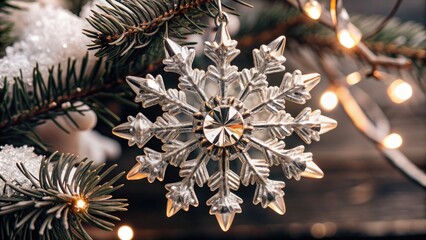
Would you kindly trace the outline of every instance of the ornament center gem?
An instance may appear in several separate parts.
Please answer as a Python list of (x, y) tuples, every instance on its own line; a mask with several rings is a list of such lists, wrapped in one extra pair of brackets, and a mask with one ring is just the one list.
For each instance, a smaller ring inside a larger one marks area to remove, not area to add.
[(230, 146), (234, 144), (242, 137), (244, 130), (244, 123), (243, 118), (239, 112), (234, 107), (227, 105), (222, 105), (214, 108), (206, 115), (203, 124), (203, 131), (205, 136), (208, 141), (217, 146), (222, 147)]

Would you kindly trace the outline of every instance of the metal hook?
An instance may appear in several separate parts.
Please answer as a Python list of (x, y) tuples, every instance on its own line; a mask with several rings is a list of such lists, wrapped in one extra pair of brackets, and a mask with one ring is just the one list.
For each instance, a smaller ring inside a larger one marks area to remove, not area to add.
[(222, 6), (221, 0), (217, 0), (218, 12), (218, 16), (216, 16), (220, 18), (218, 19), (223, 19), (223, 15)]
[(222, 7), (222, 5), (221, 0), (217, 0), (218, 9), (218, 13), (215, 19), (215, 23), (217, 27), (218, 25), (219, 27), (220, 23), (228, 23), (229, 21), (229, 16), (225, 13), (227, 12), (223, 12)]

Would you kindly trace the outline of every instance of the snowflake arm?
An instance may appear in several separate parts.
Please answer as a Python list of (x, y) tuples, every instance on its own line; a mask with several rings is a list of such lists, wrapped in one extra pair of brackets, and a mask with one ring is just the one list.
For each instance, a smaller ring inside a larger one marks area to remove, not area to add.
[(319, 110), (312, 111), (309, 107), (307, 107), (299, 113), (297, 117), (294, 120), (293, 128), (297, 135), (307, 144), (311, 144), (311, 140), (318, 141), (320, 140), (320, 135), (325, 133), (335, 128), (338, 123), (334, 120), (325, 116), (321, 115), (321, 111)]
[(279, 87), (273, 86), (267, 88), (263, 88), (260, 92), (259, 96), (261, 102), (250, 110), (254, 113), (256, 113), (264, 108), (269, 110), (274, 113), (285, 109), (285, 102), (286, 100), (300, 104), (304, 104), (308, 100), (311, 98), (310, 91), (319, 83), (320, 79), (320, 75), (316, 73), (302, 75), (300, 71), (297, 70), (292, 73), (294, 74), (287, 73), (285, 74)]
[(226, 28), (226, 24), (220, 24), (215, 40), (212, 42), (205, 42), (205, 47), (204, 51), (206, 56), (210, 58), (215, 64), (215, 66), (211, 65), (208, 68), (207, 74), (206, 78), (212, 80), (219, 84), (220, 94), (221, 97), (226, 97), (226, 91), (229, 84), (234, 81), (238, 79), (238, 68), (230, 64), (235, 57), (239, 55), (240, 50), (236, 49), (237, 41), (231, 39), (229, 33)]
[(268, 120), (264, 122), (259, 122), (253, 123), (254, 129), (258, 130), (267, 129), (271, 136), (281, 139), (291, 135), (295, 131), (304, 142), (309, 144), (313, 141), (310, 140), (320, 141), (320, 136), (318, 135), (325, 133), (334, 128), (336, 122), (332, 119), (329, 118), (322, 115), (320, 110), (316, 110), (312, 112), (309, 107), (303, 110), (296, 118), (292, 118), (290, 114), (289, 114), (284, 111), (280, 111), (276, 114), (271, 114)]
[(128, 140), (128, 145), (132, 147), (135, 143), (140, 149), (155, 135), (151, 130), (153, 123), (148, 119), (141, 113), (138, 113), (136, 117), (130, 116), (129, 115), (127, 119), (128, 121), (117, 126), (113, 128), (113, 132), (115, 135)]
[(209, 160), (209, 157), (205, 154), (204, 153), (199, 155), (196, 159), (186, 161), (181, 164), (180, 169), (179, 175), (185, 179), (193, 179), (198, 186), (201, 187), (207, 182), (209, 178), (209, 174), (207, 170), (206, 166)]
[(167, 113), (163, 114), (163, 116), (157, 118), (157, 120), (154, 124), (141, 113), (138, 113), (136, 117), (128, 116), (128, 122), (119, 125), (113, 128), (113, 133), (118, 136), (128, 140), (129, 147), (135, 144), (141, 149), (154, 135), (160, 139), (164, 142), (168, 142), (177, 138), (180, 134), (192, 131), (192, 122), (181, 122), (175, 117)]
[(179, 91), (175, 89), (170, 89), (166, 91), (162, 77), (158, 74), (155, 78), (149, 74), (144, 78), (130, 76), (126, 78), (128, 83), (132, 89), (136, 94), (135, 102), (142, 102), (142, 106), (145, 108), (158, 104), (162, 106), (164, 111), (174, 114), (181, 112), (191, 115), (198, 110), (186, 102), (186, 96), (183, 91)]
[(141, 155), (136, 157), (137, 164), (134, 165), (127, 175), (127, 178), (131, 180), (136, 180), (140, 179), (147, 178), (148, 182), (153, 183), (157, 178), (159, 181), (163, 181), (166, 169), (169, 163), (163, 159), (163, 155), (156, 151), (149, 148), (144, 148), (145, 155)]
[(179, 88), (183, 90), (188, 90), (196, 93), (197, 97), (203, 102), (208, 100), (208, 99), (204, 91), (204, 82), (205, 72), (201, 70), (196, 69), (192, 69), (192, 65), (195, 57), (195, 51), (184, 46), (184, 48), (168, 38), (164, 42), (165, 46), (166, 58), (162, 61), (166, 65), (164, 69), (165, 71), (177, 73), (177, 74), (181, 75), (179, 79)]
[(206, 204), (211, 207), (210, 212), (211, 215), (215, 215), (218, 222), (223, 231), (227, 231), (231, 226), (236, 213), (241, 213), (242, 211), (240, 205), (243, 201), (243, 200), (229, 190), (237, 191), (239, 187), (240, 179), (238, 175), (232, 171), (229, 167), (229, 161), (224, 157), (219, 160), (219, 170), (210, 177), (208, 181), (208, 185), (211, 191), (218, 191), (215, 195), (208, 200)]
[(157, 118), (156, 122), (153, 125), (150, 130), (155, 134), (157, 138), (162, 140), (162, 142), (166, 143), (177, 138), (180, 134), (188, 132), (192, 132), (193, 125), (192, 122), (182, 122), (174, 116), (169, 114), (170, 113), (164, 113), (163, 116)]
[(203, 153), (198, 155), (196, 159), (183, 162), (180, 167), (181, 169), (179, 175), (184, 178), (180, 182), (171, 183), (166, 185), (166, 189), (170, 191), (166, 195), (168, 200), (167, 205), (167, 216), (170, 217), (177, 213), (177, 212), (182, 209), (188, 212), (190, 204), (196, 207), (199, 203), (194, 191), (194, 182), (201, 187), (207, 181), (209, 177), (208, 172), (206, 168), (209, 158), (206, 154)]
[(285, 206), (283, 197), (285, 193), (281, 190), (285, 187), (285, 183), (280, 181), (275, 181), (268, 179), (269, 175), (269, 166), (267, 162), (263, 159), (251, 159), (247, 152), (242, 152), (239, 157), (243, 164), (241, 168), (240, 178), (243, 185), (247, 186), (250, 184), (256, 184), (256, 190), (254, 195), (253, 202), (255, 204), (261, 203), (263, 208), (269, 207), (282, 216), (285, 212)]
[(172, 165), (177, 167), (178, 166), (185, 160), (187, 159), (189, 155), (197, 146), (198, 141), (197, 139), (193, 139), (187, 142), (183, 142), (176, 140), (171, 141), (167, 143), (162, 146), (162, 150), (165, 151), (164, 159)]
[(179, 182), (167, 184), (165, 187), (169, 192), (165, 195), (168, 200), (167, 203), (167, 207), (166, 214), (168, 218), (172, 216), (182, 209), (188, 211), (190, 205), (197, 207), (199, 203), (193, 188), (194, 185), (193, 180), (190, 180), (188, 184), (184, 182)]
[(304, 153), (304, 146), (300, 146), (290, 149), (284, 149), (285, 143), (276, 139), (271, 139), (264, 141), (252, 136), (248, 138), (253, 146), (263, 152), (267, 161), (269, 165), (281, 165), (285, 175), (289, 179), (293, 177), (297, 180), (302, 176), (313, 178), (323, 178), (323, 173), (319, 167), (313, 162), (312, 157), (312, 153)]
[(281, 72), (285, 70), (284, 64), (286, 60), (283, 55), (285, 47), (286, 40), (284, 36), (280, 36), (269, 44), (267, 45), (263, 45), (258, 49), (253, 49), (254, 67), (249, 70), (245, 69), (240, 73), (239, 78), (243, 86), (242, 90), (238, 98), (239, 100), (244, 101), (247, 96), (252, 92), (260, 90), (267, 87), (268, 85), (267, 79), (266, 75), (272, 73)]
[(144, 148), (145, 155), (141, 155), (136, 157), (137, 162), (129, 172), (127, 175), (127, 179), (132, 180), (136, 180), (146, 178), (151, 183), (157, 179), (160, 181), (163, 181), (165, 172), (168, 164), (175, 166), (179, 166), (181, 162), (185, 160), (189, 155), (196, 147), (197, 140), (193, 139), (185, 143), (177, 140), (172, 141), (164, 145), (163, 146), (164, 153), (158, 152), (149, 148)]

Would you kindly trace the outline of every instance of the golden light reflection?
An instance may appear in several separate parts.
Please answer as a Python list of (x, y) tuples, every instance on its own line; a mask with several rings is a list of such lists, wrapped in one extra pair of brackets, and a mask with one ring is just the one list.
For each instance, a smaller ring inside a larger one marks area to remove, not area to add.
[(382, 145), (387, 148), (390, 149), (395, 149), (399, 148), (402, 145), (403, 141), (402, 137), (398, 134), (396, 133), (392, 133), (385, 137), (382, 141)]
[(79, 211), (86, 210), (88, 206), (87, 200), (83, 198), (79, 197), (78, 197), (74, 199), (73, 204), (74, 210), (78, 212)]
[(393, 102), (398, 104), (404, 102), (409, 99), (410, 99), (413, 93), (413, 90), (410, 84), (400, 79), (396, 79), (388, 88), (387, 91), (388, 95)]
[(346, 81), (348, 85), (354, 85), (356, 84), (362, 80), (362, 76), (360, 72), (354, 72), (346, 76)]
[(362, 35), (359, 29), (355, 26), (350, 23), (343, 27), (337, 27), (337, 37), (340, 43), (340, 44), (349, 49), (350, 49), (356, 46), (361, 41)]
[(331, 91), (327, 91), (321, 96), (320, 101), (321, 107), (326, 110), (329, 111), (333, 110), (337, 105), (338, 103), (338, 99), (335, 93)]
[(303, 5), (303, 8), (307, 15), (311, 18), (315, 20), (319, 19), (322, 13), (322, 7), (320, 3), (318, 1), (314, 0), (310, 0)]
[(133, 238), (134, 234), (133, 230), (130, 226), (124, 225), (118, 229), (118, 230), (117, 234), (120, 240), (131, 240)]

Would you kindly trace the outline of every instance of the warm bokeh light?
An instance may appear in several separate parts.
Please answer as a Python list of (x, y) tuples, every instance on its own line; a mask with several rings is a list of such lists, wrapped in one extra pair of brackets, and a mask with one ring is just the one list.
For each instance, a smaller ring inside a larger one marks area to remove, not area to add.
[(317, 1), (315, 0), (311, 0), (307, 2), (303, 5), (303, 8), (308, 16), (313, 19), (315, 20), (319, 19), (322, 13), (322, 8), (321, 4)]
[(322, 238), (326, 237), (327, 233), (327, 230), (325, 225), (321, 223), (316, 223), (312, 225), (310, 231), (313, 237), (319, 239), (317, 238)]
[(134, 235), (133, 230), (130, 226), (124, 225), (119, 228), (117, 233), (120, 240), (130, 240), (132, 239)]
[(362, 76), (360, 72), (354, 72), (346, 76), (346, 80), (347, 84), (352, 85), (354, 85), (362, 80)]
[(413, 92), (412, 88), (409, 84), (404, 81), (400, 79), (396, 80), (388, 87), (387, 92), (391, 100), (396, 103), (401, 103), (407, 100), (412, 97)]
[(350, 24), (349, 24), (347, 28), (343, 28), (337, 31), (337, 37), (341, 45), (342, 45), (347, 48), (352, 48), (357, 45), (360, 41), (362, 36), (359, 30), (354, 26)]
[(400, 135), (396, 133), (392, 133), (385, 137), (382, 141), (382, 145), (387, 148), (391, 149), (395, 149), (399, 148), (402, 144), (403, 140), (401, 136)]
[(81, 198), (76, 198), (74, 201), (73, 206), (74, 204), (74, 209), (77, 211), (85, 210), (87, 207), (87, 201), (85, 199)]
[(322, 108), (329, 111), (333, 110), (337, 105), (338, 103), (338, 99), (335, 93), (331, 91), (327, 91), (321, 96), (320, 103)]

